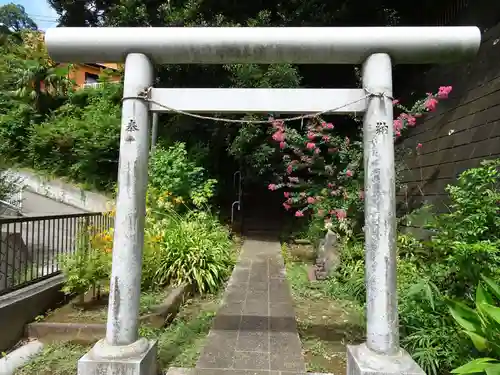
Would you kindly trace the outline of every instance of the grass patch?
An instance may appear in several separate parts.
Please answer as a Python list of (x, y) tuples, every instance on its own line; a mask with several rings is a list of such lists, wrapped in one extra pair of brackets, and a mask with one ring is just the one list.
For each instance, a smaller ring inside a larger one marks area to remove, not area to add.
[(315, 372), (346, 373), (346, 344), (362, 342), (363, 338), (363, 332), (361, 314), (354, 304), (336, 297), (333, 286), (328, 280), (311, 282), (308, 277), (308, 270), (312, 264), (314, 257), (313, 246), (294, 245), (282, 247), (287, 270), (287, 277), (291, 285), (295, 308), (298, 330), (302, 342), (304, 357), (308, 371)]
[(77, 372), (77, 360), (90, 349), (90, 347), (72, 343), (55, 343), (46, 346), (43, 350), (42, 353), (31, 361), (25, 366), (20, 369), (16, 370), (15, 375), (75, 375)]
[[(106, 323), (108, 308), (108, 301), (107, 294), (108, 290), (103, 290), (104, 295), (98, 300), (92, 299), (92, 292), (86, 294), (84, 305), (73, 304), (78, 301), (78, 296), (74, 301), (52, 311), (50, 311), (44, 316), (40, 316), (37, 321), (64, 323)], [(140, 300), (140, 315), (148, 314), (152, 312), (151, 308), (155, 305), (161, 304), (167, 297), (171, 290), (169, 287), (158, 291), (150, 291), (142, 292)]]
[[(198, 296), (186, 302), (172, 324), (162, 329), (156, 329), (146, 325), (140, 327), (141, 336), (158, 340), (158, 358), (160, 368), (167, 370), (171, 366), (182, 367), (194, 367), (205, 342), (205, 340), (218, 307), (222, 293), (215, 295)], [(90, 346), (66, 342), (50, 344), (45, 347), (42, 353), (25, 366), (15, 372), (15, 375), (77, 375), (77, 360), (89, 350)]]

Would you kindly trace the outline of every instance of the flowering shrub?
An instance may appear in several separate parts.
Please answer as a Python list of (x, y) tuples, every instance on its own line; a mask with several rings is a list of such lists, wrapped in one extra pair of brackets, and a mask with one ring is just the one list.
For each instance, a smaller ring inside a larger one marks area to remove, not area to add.
[[(271, 190), (284, 189), (283, 208), (294, 212), (295, 217), (312, 216), (312, 226), (321, 231), (327, 228), (351, 237), (355, 228), (362, 226), (364, 192), (363, 187), (363, 153), (362, 142), (335, 135), (335, 125), (314, 117), (307, 125), (305, 134), (291, 127), (287, 127), (282, 120), (270, 118), (273, 128), (272, 139), (283, 153), (284, 173), (277, 177), (277, 181), (267, 187)], [(399, 138), (406, 129), (416, 126), (418, 118), (427, 112), (434, 111), (439, 101), (447, 98), (452, 89), (452, 86), (442, 86), (437, 93), (430, 93), (424, 98), (418, 101), (410, 108), (401, 105), (397, 99), (393, 101), (395, 108), (400, 112), (394, 121), (393, 126), (395, 139)], [(417, 149), (423, 148), (419, 142)]]
[(91, 288), (99, 288), (106, 283), (110, 276), (111, 270), (113, 232), (113, 228), (100, 232), (97, 227), (89, 226), (79, 233), (77, 249), (75, 253), (62, 256), (59, 260), (61, 269), (66, 279), (62, 291), (67, 294), (79, 294), (83, 299), (83, 295)]

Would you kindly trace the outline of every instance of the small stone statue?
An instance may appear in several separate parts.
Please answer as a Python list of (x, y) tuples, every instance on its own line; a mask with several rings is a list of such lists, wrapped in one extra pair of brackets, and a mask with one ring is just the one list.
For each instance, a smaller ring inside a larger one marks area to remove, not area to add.
[(339, 265), (340, 261), (340, 257), (339, 250), (337, 245), (338, 243), (336, 234), (329, 229), (326, 234), (324, 239), (320, 242), (318, 251), (318, 255), (316, 260), (315, 273), (317, 280), (323, 280), (327, 278), (333, 270), (334, 271)]

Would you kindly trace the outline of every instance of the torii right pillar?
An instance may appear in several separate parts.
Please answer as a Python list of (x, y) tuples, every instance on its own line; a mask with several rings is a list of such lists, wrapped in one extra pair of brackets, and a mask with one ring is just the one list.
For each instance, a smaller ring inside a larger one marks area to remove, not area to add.
[(371, 95), (368, 102), (363, 125), (365, 186), (365, 273), (367, 300), (366, 314), (367, 320), (366, 342), (356, 346), (348, 346), (347, 375), (395, 374), (426, 375), (423, 371), (407, 352), (399, 346), (399, 336), (397, 286), (396, 253), (395, 173), (394, 158), (392, 85), (392, 63), (389, 55), (381, 53), (370, 55), (363, 64), (362, 73), (363, 88)]

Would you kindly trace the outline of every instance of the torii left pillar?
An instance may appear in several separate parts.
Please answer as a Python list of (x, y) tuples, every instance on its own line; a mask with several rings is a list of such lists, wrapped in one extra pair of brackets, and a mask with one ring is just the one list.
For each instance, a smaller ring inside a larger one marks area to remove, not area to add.
[(149, 103), (139, 97), (153, 82), (153, 64), (145, 54), (132, 53), (127, 56), (125, 63), (124, 88), (121, 127), (117, 202), (114, 231), (112, 268), (106, 337), (100, 341), (78, 361), (78, 375), (149, 375), (156, 374), (156, 342), (138, 336), (142, 258), (144, 235), (149, 146)]

